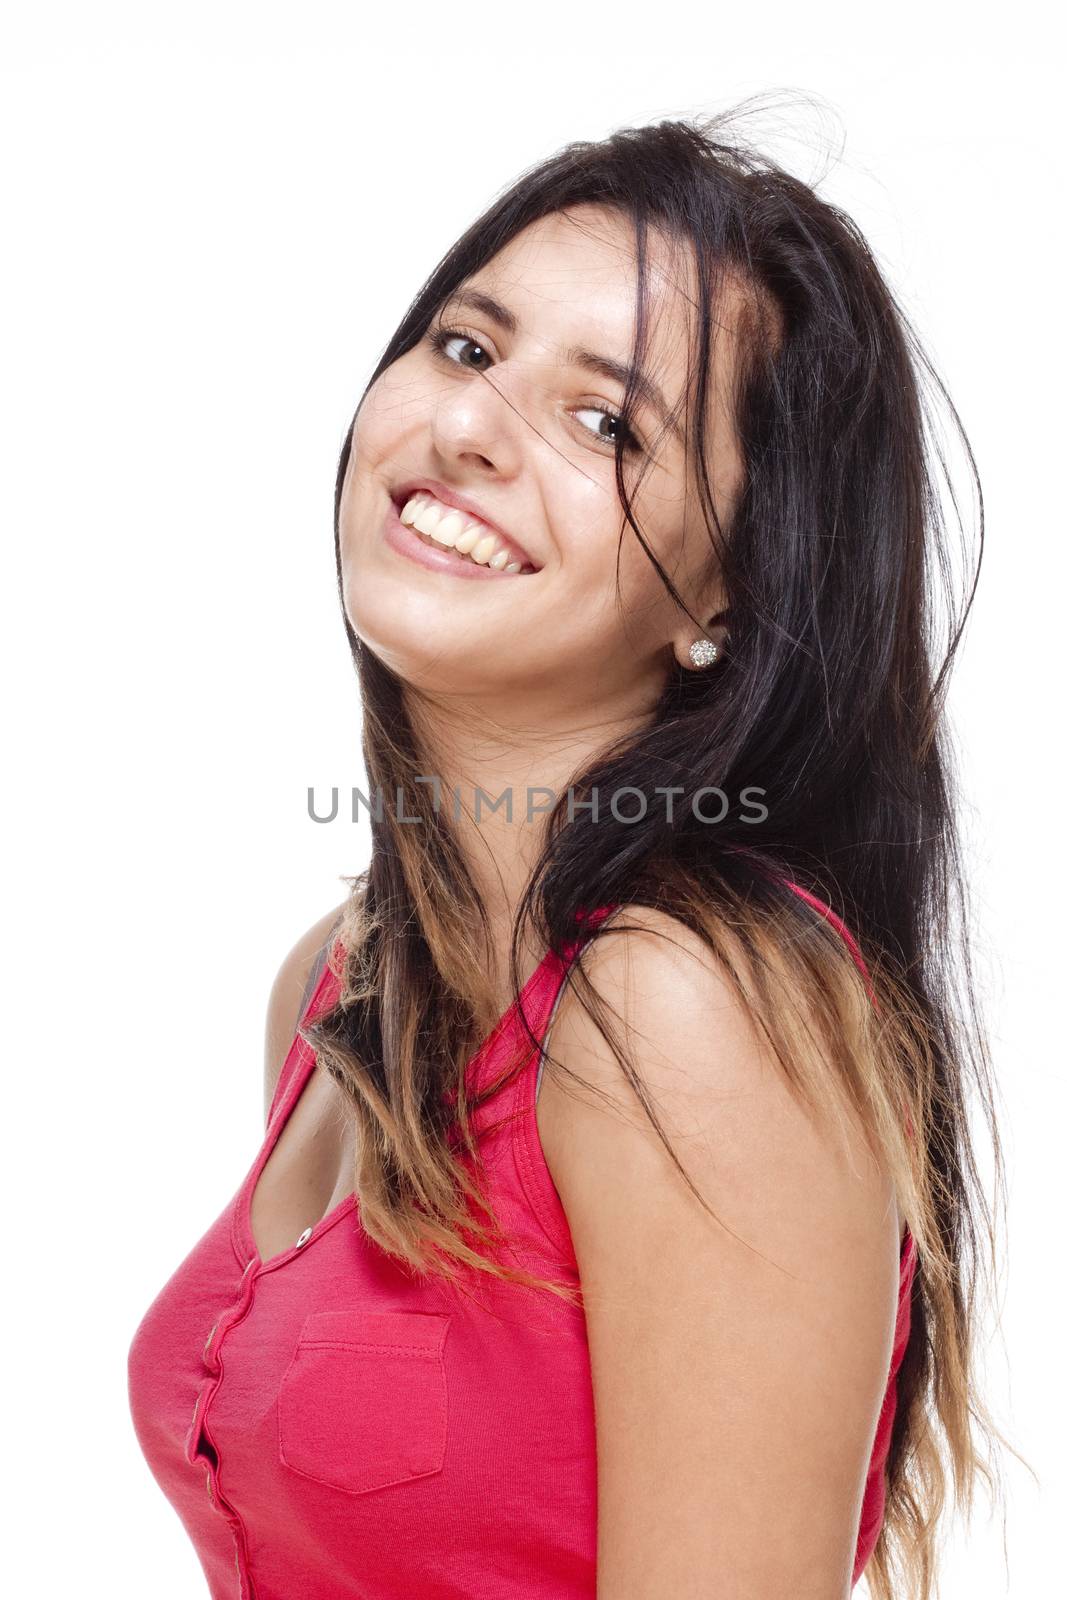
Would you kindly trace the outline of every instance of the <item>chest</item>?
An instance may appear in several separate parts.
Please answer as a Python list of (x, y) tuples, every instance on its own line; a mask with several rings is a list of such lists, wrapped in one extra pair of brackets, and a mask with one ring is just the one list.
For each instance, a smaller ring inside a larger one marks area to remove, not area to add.
[(355, 1190), (356, 1137), (336, 1083), (316, 1064), (283, 1127), (253, 1190), (250, 1211), (251, 1231), (263, 1262), (290, 1248), (305, 1229), (313, 1227)]
[[(498, 1575), (500, 1600), (592, 1600), (595, 1587), (596, 1449), (590, 1366), (583, 1318), (578, 1309), (479, 1277), (454, 1291), (440, 1281), (417, 1278), (379, 1250), (360, 1228), (358, 1208), (334, 1208), (301, 1247), (292, 1240), (273, 1260), (240, 1264), (248, 1238), (247, 1215), (240, 1194), (170, 1280), (144, 1319), (130, 1354), (131, 1400), (141, 1442), (159, 1480), (180, 1511), (219, 1596), (300, 1594), (308, 1600), (450, 1600), (484, 1591), (486, 1571)], [(492, 1173), (506, 1223), (537, 1229), (512, 1173)]]

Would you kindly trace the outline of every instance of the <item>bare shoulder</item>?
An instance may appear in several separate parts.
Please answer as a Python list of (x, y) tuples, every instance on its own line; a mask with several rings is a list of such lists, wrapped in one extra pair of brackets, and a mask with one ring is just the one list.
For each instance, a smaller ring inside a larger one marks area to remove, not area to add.
[[(646, 907), (623, 907), (587, 949), (582, 963), (624, 1045), (629, 1049), (657, 1113), (694, 1155), (714, 1156), (720, 1200), (732, 1197), (754, 1221), (766, 1200), (778, 1211), (791, 1170), (801, 1187), (807, 1220), (800, 1243), (807, 1256), (810, 1228), (833, 1219), (819, 1214), (819, 1193), (837, 1183), (865, 1187), (876, 1212), (891, 1198), (855, 1118), (815, 1116), (802, 1102), (723, 965), (704, 939), (673, 917)], [(567, 985), (552, 1027), (551, 1053), (595, 1088), (598, 1114), (588, 1121), (595, 1100), (546, 1071), (553, 1087), (545, 1101), (544, 1134), (558, 1161), (562, 1183), (573, 1186), (581, 1176), (568, 1170), (577, 1137), (630, 1138), (646, 1144), (655, 1170), (663, 1146), (607, 1041)], [(760, 1154), (774, 1169), (761, 1177), (750, 1164)], [(806, 1163), (815, 1163), (823, 1182), (814, 1186)], [(587, 1151), (581, 1151), (581, 1169), (588, 1172)], [(860, 1197), (850, 1190), (850, 1212)]]
[(268, 1001), (265, 1036), (265, 1118), (272, 1101), (281, 1069), (294, 1037), (308, 980), (347, 904), (342, 902), (320, 918), (300, 936), (283, 960), (273, 982)]
[(599, 1560), (606, 1592), (704, 1594), (708, 1571), (723, 1575), (723, 1595), (842, 1594), (856, 1535), (863, 1481), (887, 1377), (896, 1310), (899, 1238), (893, 1187), (856, 1129), (840, 1118), (815, 1118), (801, 1102), (718, 960), (702, 939), (672, 918), (643, 908), (625, 908), (588, 949), (584, 965), (640, 1075), (671, 1146), (708, 1208), (704, 1209), (673, 1163), (605, 1039), (568, 986), (552, 1027), (551, 1053), (597, 1091), (591, 1095), (547, 1068), (537, 1115), (545, 1154), (568, 1218), (583, 1287), (596, 1403), (601, 1520)]
[[(621, 907), (583, 955), (583, 967), (607, 1007), (614, 1026), (632, 1052), (657, 1105), (677, 1114), (693, 1093), (699, 1102), (742, 1094), (750, 1102), (759, 1087), (764, 1094), (772, 1092), (770, 1058), (746, 1009), (742, 1006), (724, 968), (704, 940), (675, 918), (647, 907)], [(648, 1121), (604, 1039), (567, 985), (552, 1029), (551, 1050), (572, 1070), (615, 1099), (619, 1116), (638, 1132)], [(573, 1107), (574, 1092), (563, 1084), (546, 1104), (545, 1130), (565, 1161), (568, 1148), (555, 1140), (554, 1117), (564, 1117), (572, 1135), (581, 1124)]]

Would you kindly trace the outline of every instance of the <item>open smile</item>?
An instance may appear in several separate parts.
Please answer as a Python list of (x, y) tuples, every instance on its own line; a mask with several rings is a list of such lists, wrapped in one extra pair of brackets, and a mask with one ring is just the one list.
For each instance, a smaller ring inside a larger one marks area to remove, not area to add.
[(503, 535), (477, 518), (438, 499), (427, 490), (416, 489), (391, 498), (384, 529), (385, 540), (395, 551), (422, 566), (459, 577), (499, 579), (531, 575), (539, 569)]

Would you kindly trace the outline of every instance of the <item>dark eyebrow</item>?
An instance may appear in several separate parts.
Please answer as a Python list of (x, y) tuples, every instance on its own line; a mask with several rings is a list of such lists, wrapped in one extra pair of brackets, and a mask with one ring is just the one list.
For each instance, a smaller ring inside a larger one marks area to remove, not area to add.
[[(617, 382), (625, 389), (632, 376), (637, 396), (651, 407), (665, 427), (677, 438), (681, 438), (680, 430), (672, 417), (661, 389), (653, 380), (630, 365), (592, 351), (580, 345), (566, 348), (561, 352), (563, 361)], [(511, 310), (492, 296), (478, 289), (461, 287), (445, 302), (448, 306), (474, 310), (489, 318), (511, 336), (519, 331), (519, 321)]]

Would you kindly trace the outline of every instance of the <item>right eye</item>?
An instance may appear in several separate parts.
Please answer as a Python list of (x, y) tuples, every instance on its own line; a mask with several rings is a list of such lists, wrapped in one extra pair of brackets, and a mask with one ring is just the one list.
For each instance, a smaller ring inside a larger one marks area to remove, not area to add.
[(429, 342), (436, 355), (457, 365), (469, 364), (447, 353), (447, 347), (454, 342), (469, 344), (484, 355), (488, 353), (474, 335), (459, 329), (448, 328), (438, 325), (431, 329), (428, 334)]

